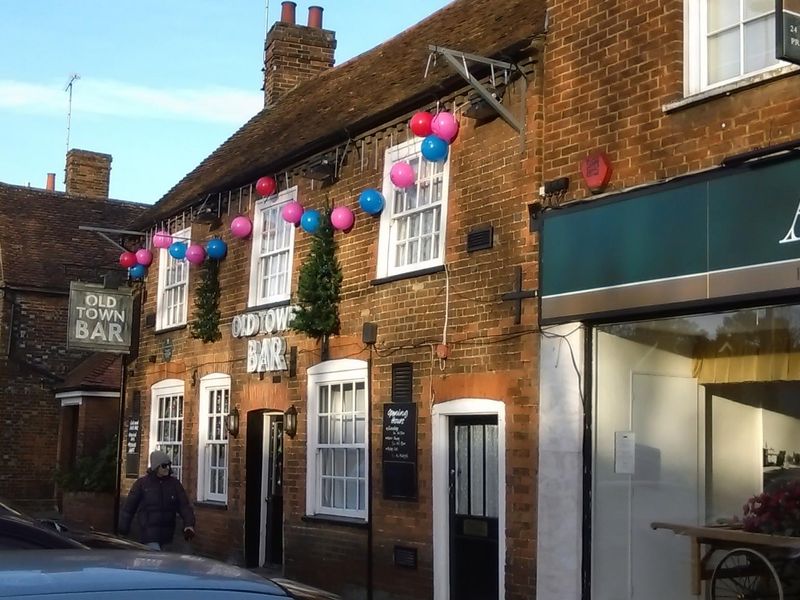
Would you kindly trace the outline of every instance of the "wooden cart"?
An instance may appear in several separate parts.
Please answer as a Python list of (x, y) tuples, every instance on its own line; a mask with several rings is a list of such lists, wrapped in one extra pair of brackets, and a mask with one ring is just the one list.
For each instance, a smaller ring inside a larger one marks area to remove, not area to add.
[(800, 599), (800, 562), (795, 563), (795, 558), (800, 557), (800, 537), (793, 537), (747, 532), (736, 526), (696, 526), (659, 522), (652, 522), (652, 529), (668, 529), (677, 534), (689, 537), (691, 562), (691, 593), (698, 596), (702, 593), (702, 582), (706, 581), (706, 599), (711, 600), (791, 600)]

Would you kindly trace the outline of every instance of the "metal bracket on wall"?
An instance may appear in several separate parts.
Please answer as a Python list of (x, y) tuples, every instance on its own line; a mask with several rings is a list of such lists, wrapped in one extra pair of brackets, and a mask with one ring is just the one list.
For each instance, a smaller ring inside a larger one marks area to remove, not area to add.
[(94, 232), (116, 248), (124, 252), (128, 250), (128, 249), (110, 238), (107, 234), (109, 233), (114, 234), (118, 234), (121, 236), (131, 236), (146, 237), (144, 232), (107, 228), (81, 225), (78, 230)]
[(486, 58), (482, 56), (471, 54), (433, 45), (429, 45), (432, 57), (440, 55), (463, 77), (483, 100), (497, 111), (500, 116), (513, 128), (519, 133), (523, 134), (523, 125), (511, 112), (496, 99), (494, 94), (471, 74), (468, 66), (467, 61), (483, 64), (491, 67), (493, 76), (495, 67), (503, 69), (503, 76), (507, 81), (510, 73), (515, 72), (521, 73), (520, 69), (512, 63)]

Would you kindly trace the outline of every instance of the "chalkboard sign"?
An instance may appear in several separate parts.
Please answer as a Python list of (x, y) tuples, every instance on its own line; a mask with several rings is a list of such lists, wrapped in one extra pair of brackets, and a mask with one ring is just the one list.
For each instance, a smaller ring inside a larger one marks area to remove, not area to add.
[(800, 0), (777, 0), (776, 5), (776, 58), (796, 64), (800, 64)]
[(416, 405), (412, 403), (400, 403), (394, 402), (383, 406), (383, 426), (382, 430), (383, 448), (382, 464), (383, 498), (388, 499), (394, 499), (417, 500), (417, 466)]
[(140, 420), (138, 416), (129, 418), (126, 430), (125, 444), (126, 468), (126, 478), (134, 478), (138, 477), (139, 459)]

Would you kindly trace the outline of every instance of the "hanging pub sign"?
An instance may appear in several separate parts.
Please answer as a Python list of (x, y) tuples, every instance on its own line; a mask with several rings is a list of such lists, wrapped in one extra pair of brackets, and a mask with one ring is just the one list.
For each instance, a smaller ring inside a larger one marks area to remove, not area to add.
[(776, 0), (776, 58), (796, 64), (800, 64), (800, 0)]
[(133, 320), (133, 300), (131, 288), (108, 289), (98, 284), (71, 282), (70, 287), (67, 342), (69, 350), (86, 350), (98, 352), (128, 354), (130, 349)]
[(413, 500), (417, 499), (417, 453), (416, 422), (417, 412), (415, 403), (403, 403), (393, 402), (383, 406), (383, 417), (382, 440), (383, 444), (382, 465), (383, 497), (387, 499), (398, 499)]

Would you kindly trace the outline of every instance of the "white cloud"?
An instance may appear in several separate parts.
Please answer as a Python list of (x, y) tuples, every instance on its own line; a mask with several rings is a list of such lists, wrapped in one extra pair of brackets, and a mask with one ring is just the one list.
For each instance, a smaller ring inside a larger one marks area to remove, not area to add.
[[(263, 96), (259, 93), (219, 87), (211, 87), (199, 89), (159, 89), (133, 85), (117, 81), (81, 79), (74, 83), (72, 114), (89, 114), (127, 118), (183, 120), (241, 125), (262, 108)], [(66, 114), (68, 103), (68, 94), (62, 84), (37, 84), (0, 79), (0, 109), (11, 110), (33, 114), (58, 115)]]

